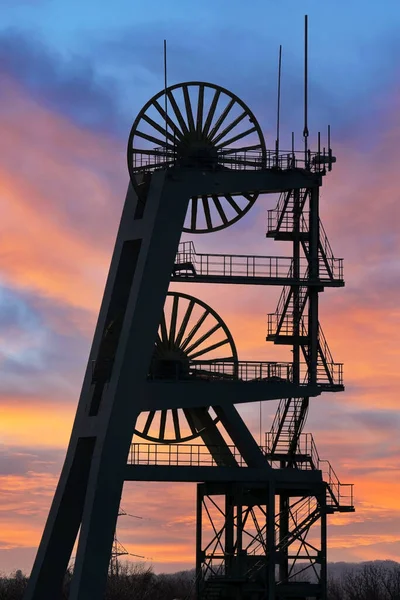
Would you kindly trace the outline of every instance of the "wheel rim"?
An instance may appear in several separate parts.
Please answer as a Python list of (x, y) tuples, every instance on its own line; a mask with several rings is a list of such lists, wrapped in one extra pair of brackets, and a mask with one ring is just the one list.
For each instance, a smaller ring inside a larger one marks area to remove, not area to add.
[[(186, 380), (206, 377), (211, 374), (210, 363), (230, 362), (233, 369), (232, 376), (237, 378), (237, 351), (232, 337), (226, 325), (215, 311), (205, 303), (189, 295), (176, 292), (168, 292), (156, 341), (150, 376), (159, 379), (173, 379), (177, 376)], [(203, 430), (197, 426), (190, 409), (165, 409), (157, 411), (149, 411), (140, 415), (134, 433), (149, 441), (161, 443), (179, 443), (191, 440), (201, 435)], [(202, 369), (193, 368), (193, 360), (208, 361)], [(220, 378), (213, 371), (212, 378)], [(213, 422), (216, 423), (218, 419), (213, 415)]]
[[(132, 126), (128, 143), (128, 166), (132, 183), (139, 196), (143, 193), (135, 178), (138, 173), (177, 166), (183, 168), (197, 168), (202, 170), (243, 169), (261, 169), (265, 163), (266, 151), (262, 131), (253, 113), (238, 97), (222, 87), (202, 82), (190, 82), (172, 86), (158, 93), (143, 107)], [(190, 199), (184, 227), (184, 232), (205, 233), (223, 229), (234, 223), (247, 213), (258, 197), (257, 193), (227, 195), (194, 196)], [(165, 110), (165, 100), (167, 96), (167, 114)]]

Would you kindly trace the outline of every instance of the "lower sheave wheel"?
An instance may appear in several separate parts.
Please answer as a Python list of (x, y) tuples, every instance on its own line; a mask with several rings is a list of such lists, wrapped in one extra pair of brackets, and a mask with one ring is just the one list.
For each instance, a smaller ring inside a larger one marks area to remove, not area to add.
[[(235, 379), (238, 375), (238, 360), (237, 351), (232, 336), (224, 322), (215, 311), (202, 301), (192, 296), (176, 292), (168, 292), (160, 324), (149, 374), (150, 378), (162, 380), (173, 380), (177, 379), (202, 381), (207, 380)], [(138, 436), (152, 442), (171, 444), (189, 441), (199, 436), (201, 432), (191, 414), (190, 409), (180, 409), (174, 408), (156, 411), (142, 412), (138, 419), (134, 433)], [(218, 421), (214, 415), (213, 420)]]
[[(172, 86), (158, 93), (143, 107), (133, 124), (128, 140), (128, 168), (133, 186), (139, 197), (145, 187), (139, 186), (136, 175), (173, 167), (207, 170), (260, 169), (265, 165), (266, 155), (265, 141), (259, 124), (250, 109), (236, 96), (222, 87), (202, 82), (189, 82)], [(206, 233), (223, 229), (239, 220), (251, 207), (258, 197), (258, 193), (249, 192), (235, 195), (229, 194), (194, 197), (190, 199), (183, 231), (191, 233)]]

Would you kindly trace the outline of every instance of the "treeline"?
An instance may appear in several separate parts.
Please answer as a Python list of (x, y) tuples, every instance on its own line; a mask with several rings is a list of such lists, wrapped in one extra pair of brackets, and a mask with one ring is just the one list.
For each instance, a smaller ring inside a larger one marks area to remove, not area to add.
[[(105, 600), (195, 600), (194, 577), (194, 571), (184, 571), (179, 573), (155, 575), (150, 567), (127, 563), (120, 565), (118, 574), (109, 577)], [(328, 583), (328, 600), (400, 600), (400, 564), (389, 561), (348, 565), (344, 564), (338, 569), (332, 565)], [(27, 583), (27, 578), (20, 571), (16, 571), (13, 575), (0, 577), (0, 600), (22, 600)], [(67, 574), (63, 593), (59, 600), (67, 600), (71, 576)]]
[(338, 572), (329, 576), (328, 587), (328, 600), (400, 600), (400, 564), (389, 561), (378, 562), (365, 563), (358, 566), (354, 565), (350, 568), (345, 566)]
[[(119, 565), (118, 574), (114, 574), (108, 578), (106, 594), (103, 600), (195, 600), (194, 571), (185, 571), (172, 574), (154, 574), (151, 567), (146, 567), (139, 564), (125, 563)], [(0, 576), (0, 600), (22, 600), (29, 579), (18, 569), (16, 572), (8, 576)], [(53, 600), (68, 600), (69, 590), (71, 578), (71, 574), (67, 573), (64, 584), (63, 592), (59, 599)]]

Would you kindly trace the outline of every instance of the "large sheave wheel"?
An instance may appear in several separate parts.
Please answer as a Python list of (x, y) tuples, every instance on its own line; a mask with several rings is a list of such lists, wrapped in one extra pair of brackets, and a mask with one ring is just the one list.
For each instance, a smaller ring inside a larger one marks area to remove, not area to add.
[[(168, 292), (155, 345), (153, 358), (150, 369), (150, 378), (162, 380), (173, 380), (177, 378), (185, 380), (204, 380), (211, 376), (214, 380), (219, 378), (223, 379), (227, 377), (225, 368), (218, 375), (218, 366), (229, 363), (229, 378), (237, 378), (238, 360), (236, 347), (227, 326), (218, 314), (204, 302), (192, 296), (176, 292)], [(134, 434), (151, 442), (166, 443), (179, 443), (191, 440), (200, 435), (202, 431), (189, 409), (167, 409), (140, 413)]]
[[(175, 167), (206, 170), (239, 169), (261, 169), (265, 165), (266, 151), (264, 138), (259, 124), (250, 109), (236, 96), (222, 87), (202, 82), (189, 82), (172, 86), (154, 96), (142, 109), (133, 123), (128, 142), (128, 167), (132, 183), (139, 197), (147, 187), (139, 185), (137, 174)], [(250, 192), (245, 194), (229, 194), (194, 197), (190, 199), (184, 227), (186, 233), (205, 233), (223, 229), (239, 220), (251, 207), (259, 194)]]

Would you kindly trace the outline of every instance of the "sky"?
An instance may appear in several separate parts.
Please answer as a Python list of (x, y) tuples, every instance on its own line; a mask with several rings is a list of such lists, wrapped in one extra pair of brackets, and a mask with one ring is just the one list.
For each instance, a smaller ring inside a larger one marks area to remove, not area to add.
[[(210, 0), (194, 3), (177, 0), (95, 2), (91, 0), (0, 0), (2, 16), (0, 31), (0, 387), (0, 572), (31, 568), (65, 454), (127, 186), (126, 144), (131, 124), (144, 103), (163, 88), (163, 39), (168, 39), (168, 84), (195, 80), (217, 83), (239, 96), (257, 116), (269, 148), (274, 147), (278, 48), (283, 45), (281, 132), (288, 146), (292, 130), (300, 141), (302, 129), (303, 17), (309, 14), (309, 124), (311, 140), (330, 123), (336, 164), (323, 183), (320, 214), (336, 257), (344, 257), (346, 288), (326, 290), (322, 296), (320, 321), (336, 361), (344, 362), (346, 391), (313, 399), (305, 431), (312, 431), (321, 457), (329, 459), (342, 481), (355, 483), (356, 514), (330, 517), (328, 560), (400, 559), (399, 378), (399, 230), (400, 95), (399, 48), (400, 6), (396, 0), (317, 3), (311, 0), (258, 1)], [(126, 483), (122, 501), (123, 509), (142, 518), (120, 517), (117, 535), (129, 552), (144, 556), (157, 572), (192, 568), (194, 560), (195, 485), (136, 483)], [(234, 336), (240, 359), (273, 361), (279, 350), (265, 340), (266, 314), (274, 311), (279, 289), (209, 287), (182, 290), (199, 295), (222, 316)], [(282, 254), (284, 244), (265, 240), (266, 210), (274, 207), (276, 198), (263, 196), (240, 222), (221, 232), (193, 239), (199, 252)], [(258, 406), (248, 405), (240, 410), (253, 433), (259, 431)], [(269, 430), (276, 402), (264, 403), (262, 429)]]

